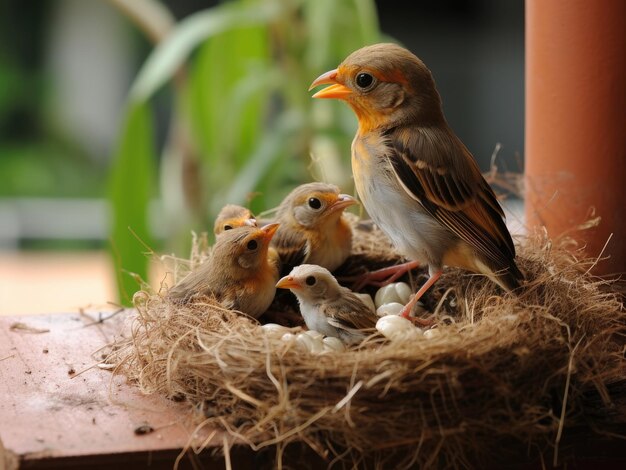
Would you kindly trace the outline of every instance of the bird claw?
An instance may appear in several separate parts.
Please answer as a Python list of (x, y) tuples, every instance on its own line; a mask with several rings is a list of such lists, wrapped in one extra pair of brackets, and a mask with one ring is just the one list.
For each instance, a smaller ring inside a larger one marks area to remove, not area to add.
[[(435, 323), (435, 319), (434, 315), (430, 315), (432, 316), (425, 318), (410, 316), (404, 318), (406, 318), (410, 321), (416, 326), (423, 328), (428, 328), (432, 327)], [(405, 315), (400, 314), (403, 316)]]
[(411, 261), (405, 263), (384, 268), (348, 278), (342, 278), (342, 281), (353, 282), (351, 287), (353, 291), (359, 291), (368, 286), (383, 287), (395, 281), (403, 275), (413, 269), (419, 267), (419, 263), (415, 261)]

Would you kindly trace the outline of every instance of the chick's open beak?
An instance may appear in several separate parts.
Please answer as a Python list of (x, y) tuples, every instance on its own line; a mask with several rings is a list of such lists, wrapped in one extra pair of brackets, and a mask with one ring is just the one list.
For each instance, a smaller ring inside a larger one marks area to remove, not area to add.
[(358, 204), (358, 201), (353, 197), (347, 194), (340, 194), (335, 202), (334, 202), (329, 206), (329, 210), (333, 212), (344, 209), (348, 207), (353, 205)]
[(260, 230), (264, 233), (263, 237), (265, 241), (269, 244), (270, 241), (274, 235), (278, 228), (280, 224), (276, 223), (272, 223), (264, 226), (259, 229)]
[(297, 282), (293, 276), (288, 275), (282, 278), (277, 282), (276, 287), (279, 288), (288, 289), (301, 287), (299, 283)]
[(330, 86), (323, 89), (313, 95), (313, 98), (340, 99), (344, 99), (352, 93), (350, 89), (344, 85), (337, 82), (337, 69), (334, 69), (323, 74), (313, 81), (309, 88), (309, 91), (314, 88), (320, 85), (329, 84)]

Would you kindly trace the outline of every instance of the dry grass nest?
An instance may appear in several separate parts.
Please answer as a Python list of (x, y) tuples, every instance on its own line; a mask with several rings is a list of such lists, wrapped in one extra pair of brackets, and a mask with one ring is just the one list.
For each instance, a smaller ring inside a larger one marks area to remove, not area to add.
[[(550, 449), (555, 461), (560, 440), (573, 429), (599, 427), (609, 418), (610, 387), (624, 379), (624, 336), (626, 325), (622, 299), (609, 284), (588, 274), (594, 260), (579, 259), (570, 239), (555, 243), (539, 233), (519, 241), (517, 262), (529, 281), (526, 290), (519, 296), (504, 294), (486, 278), (448, 268), (425, 300), (428, 309), (436, 314), (439, 334), (429, 339), (391, 342), (374, 337), (345, 352), (312, 355), (301, 351), (295, 344), (265, 336), (258, 321), (225, 309), (208, 297), (185, 306), (171, 304), (162, 293), (139, 291), (135, 296), (135, 313), (128, 338), (115, 344), (108, 360), (146, 393), (159, 393), (175, 399), (185, 398), (196, 411), (198, 430), (218, 429), (255, 449), (270, 448), (280, 456), (287, 443), (304, 442), (328, 462), (369, 467), (401, 468), (414, 466), (463, 467), (509, 458), (502, 449), (518, 448), (536, 457)], [(355, 248), (344, 272), (393, 263), (398, 259), (381, 232), (373, 226), (355, 221)], [(298, 310), (291, 296), (278, 296), (267, 315), (275, 321)], [(177, 276), (204, 257), (206, 246), (197, 242), (189, 263), (177, 263)], [(590, 408), (590, 400), (600, 404)]]

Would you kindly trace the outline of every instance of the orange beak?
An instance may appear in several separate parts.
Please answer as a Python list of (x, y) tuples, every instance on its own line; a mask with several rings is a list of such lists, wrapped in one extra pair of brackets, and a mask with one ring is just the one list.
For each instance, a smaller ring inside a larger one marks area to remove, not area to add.
[(278, 288), (289, 289), (298, 288), (302, 286), (297, 282), (293, 276), (288, 275), (282, 278), (277, 282), (276, 287)]
[(313, 98), (340, 99), (345, 99), (353, 92), (347, 87), (337, 81), (337, 68), (321, 75), (313, 81), (309, 88), (309, 91), (314, 88), (320, 85), (329, 84), (330, 86), (323, 89), (313, 95)]
[(334, 212), (342, 210), (348, 207), (359, 203), (357, 200), (351, 196), (346, 194), (340, 194), (335, 202), (331, 204), (328, 208), (329, 212)]
[(264, 240), (268, 245), (278, 228), (280, 224), (276, 223), (272, 223), (264, 226), (259, 229), (260, 231), (264, 232), (263, 237)]

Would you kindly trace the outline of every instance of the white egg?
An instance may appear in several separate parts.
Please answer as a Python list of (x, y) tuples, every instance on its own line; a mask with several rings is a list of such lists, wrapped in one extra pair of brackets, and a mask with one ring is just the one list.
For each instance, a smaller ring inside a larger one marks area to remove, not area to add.
[(323, 340), (324, 351), (333, 351), (340, 352), (345, 350), (345, 346), (341, 340), (335, 337), (325, 337)]
[(375, 296), (375, 305), (377, 308), (384, 304), (395, 302), (405, 304), (409, 301), (412, 292), (408, 284), (401, 282), (391, 283), (379, 289)]
[(387, 315), (399, 315), (404, 307), (404, 305), (400, 303), (394, 302), (390, 302), (392, 303), (387, 303), (379, 306), (375, 313), (380, 317), (383, 317)]
[(355, 293), (370, 309), (372, 312), (376, 311), (376, 307), (374, 302), (369, 294), (365, 293)]
[(277, 339), (281, 338), (285, 333), (289, 332), (289, 328), (285, 327), (281, 325), (272, 323), (269, 323), (261, 326), (266, 336)]
[(376, 326), (377, 330), (387, 338), (392, 340), (409, 339), (416, 339), (422, 337), (422, 330), (415, 327), (411, 321), (403, 317), (396, 315), (388, 315), (380, 318), (377, 322)]

